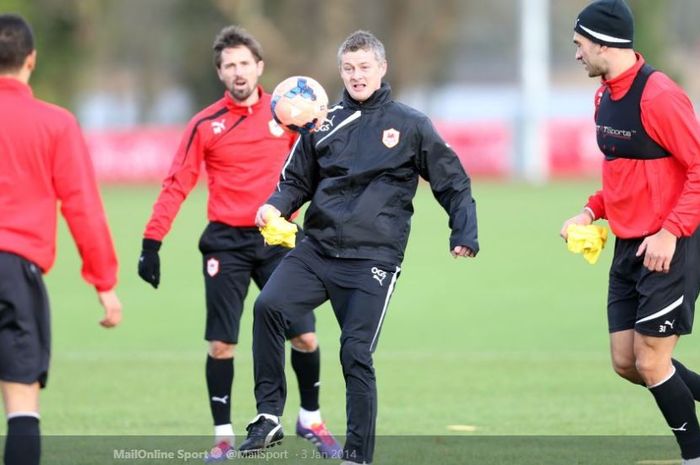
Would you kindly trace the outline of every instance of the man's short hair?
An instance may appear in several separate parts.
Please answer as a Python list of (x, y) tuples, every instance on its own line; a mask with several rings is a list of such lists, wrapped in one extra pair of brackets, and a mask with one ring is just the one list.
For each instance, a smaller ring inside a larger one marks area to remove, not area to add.
[(221, 60), (222, 51), (227, 48), (232, 48), (242, 46), (247, 47), (255, 58), (256, 62), (263, 61), (263, 53), (261, 45), (253, 36), (240, 26), (233, 25), (226, 27), (219, 32), (214, 41), (213, 47), (214, 55), (214, 63), (217, 69), (220, 67), (222, 59)]
[(14, 14), (2, 14), (0, 17), (0, 73), (4, 74), (18, 71), (22, 67), (27, 57), (34, 51), (34, 40), (32, 31), (30, 26), (21, 16)]
[(368, 31), (358, 30), (349, 35), (341, 45), (340, 45), (337, 56), (338, 62), (340, 65), (342, 59), (342, 55), (348, 52), (354, 52), (360, 50), (373, 51), (376, 58), (380, 63), (386, 61), (386, 55), (384, 45), (378, 38)]

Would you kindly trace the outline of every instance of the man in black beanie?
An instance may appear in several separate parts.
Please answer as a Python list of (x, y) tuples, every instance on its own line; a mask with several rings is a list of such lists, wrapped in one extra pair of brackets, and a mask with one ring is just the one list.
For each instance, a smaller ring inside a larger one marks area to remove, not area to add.
[(693, 400), (700, 400), (700, 376), (671, 357), (680, 335), (691, 333), (695, 306), (700, 288), (700, 129), (690, 101), (684, 91), (666, 75), (649, 66), (641, 55), (633, 50), (633, 15), (624, 0), (598, 0), (585, 7), (576, 20), (573, 41), (576, 47), (576, 59), (583, 64), (590, 77), (600, 77), (603, 83), (595, 95), (597, 142), (603, 155), (603, 188), (590, 196), (582, 212), (564, 222), (560, 235), (567, 240), (569, 225), (587, 225), (598, 219), (607, 219), (616, 239), (613, 261), (610, 269), (607, 308), (613, 368), (621, 377), (648, 388), (677, 439), (684, 464), (700, 465), (700, 430)]

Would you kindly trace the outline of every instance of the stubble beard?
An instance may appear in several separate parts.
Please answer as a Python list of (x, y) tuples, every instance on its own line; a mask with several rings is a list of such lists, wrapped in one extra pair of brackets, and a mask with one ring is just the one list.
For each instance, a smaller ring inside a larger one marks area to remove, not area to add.
[(229, 91), (234, 100), (239, 102), (243, 102), (247, 100), (252, 94), (255, 90), (255, 88), (248, 85), (244, 87), (240, 88), (235, 87), (235, 84), (232, 84), (229, 89)]
[(589, 63), (588, 66), (588, 76), (591, 78), (595, 78), (604, 76), (607, 73), (599, 66), (594, 66)]

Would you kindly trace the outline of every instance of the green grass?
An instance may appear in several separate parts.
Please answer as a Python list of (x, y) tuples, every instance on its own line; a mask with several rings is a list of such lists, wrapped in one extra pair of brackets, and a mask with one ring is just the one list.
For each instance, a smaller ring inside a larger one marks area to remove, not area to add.
[[(554, 183), (541, 188), (518, 184), (477, 181), (474, 188), (478, 205), (481, 252), (475, 261), (449, 257), (447, 217), (426, 187), (418, 190), (411, 241), (375, 356), (379, 393), (378, 434), (390, 436), (492, 436), (668, 435), (668, 430), (647, 390), (624, 382), (610, 370), (605, 309), (607, 270), (613, 250), (608, 246), (596, 267), (588, 265), (581, 256), (570, 255), (558, 234), (562, 221), (577, 212), (596, 184), (581, 182)], [(50, 435), (210, 435), (211, 428), (204, 377), (205, 350), (203, 281), (197, 241), (206, 223), (206, 192), (196, 189), (185, 203), (161, 251), (162, 285), (155, 291), (135, 274), (142, 233), (158, 191), (156, 187), (106, 187), (102, 191), (121, 263), (119, 294), (124, 305), (124, 322), (118, 329), (107, 331), (98, 326), (101, 313), (94, 291), (81, 280), (79, 261), (64, 224), (59, 231), (59, 256), (55, 267), (46, 278), (52, 302), (54, 345), (48, 388), (42, 394), (42, 431)], [(322, 349), (321, 409), (332, 431), (343, 434), (345, 421), (344, 388), (338, 358), (338, 328), (329, 306), (317, 310), (318, 333)], [(254, 413), (251, 358), (251, 306), (257, 291), (253, 286), (249, 294), (238, 348), (233, 398), (234, 428), (239, 436)], [(689, 366), (700, 367), (699, 343), (693, 338), (683, 338), (677, 353)], [(288, 370), (290, 388), (284, 427), (292, 432), (298, 401), (294, 375)], [(450, 424), (475, 426), (474, 432), (460, 433), (447, 428)], [(676, 454), (672, 440), (668, 447), (670, 458)]]

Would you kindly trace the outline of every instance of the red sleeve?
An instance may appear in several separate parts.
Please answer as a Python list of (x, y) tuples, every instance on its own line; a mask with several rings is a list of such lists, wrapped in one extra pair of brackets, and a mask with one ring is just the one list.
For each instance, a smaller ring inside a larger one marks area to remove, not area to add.
[(649, 98), (642, 98), (641, 107), (642, 122), (647, 133), (686, 168), (687, 176), (680, 197), (663, 224), (663, 228), (680, 237), (692, 235), (700, 222), (700, 127), (689, 98), (679, 87), (663, 74), (655, 73), (650, 78), (645, 93)]
[(56, 139), (52, 171), (54, 187), (60, 204), (61, 212), (66, 220), (83, 262), (82, 275), (87, 282), (94, 285), (98, 291), (106, 291), (116, 287), (118, 263), (102, 202), (97, 186), (91, 159), (78, 124), (71, 115), (66, 126)]
[(182, 203), (196, 184), (204, 157), (204, 144), (195, 122), (191, 121), (184, 133), (178, 149), (174, 158), (168, 175), (165, 179), (159, 196), (154, 205), (152, 214), (144, 233), (145, 238), (162, 241), (169, 231)]
[(587, 203), (585, 207), (589, 208), (593, 213), (596, 220), (597, 219), (606, 218), (604, 198), (603, 195), (602, 190), (597, 190), (594, 194), (590, 196)]

